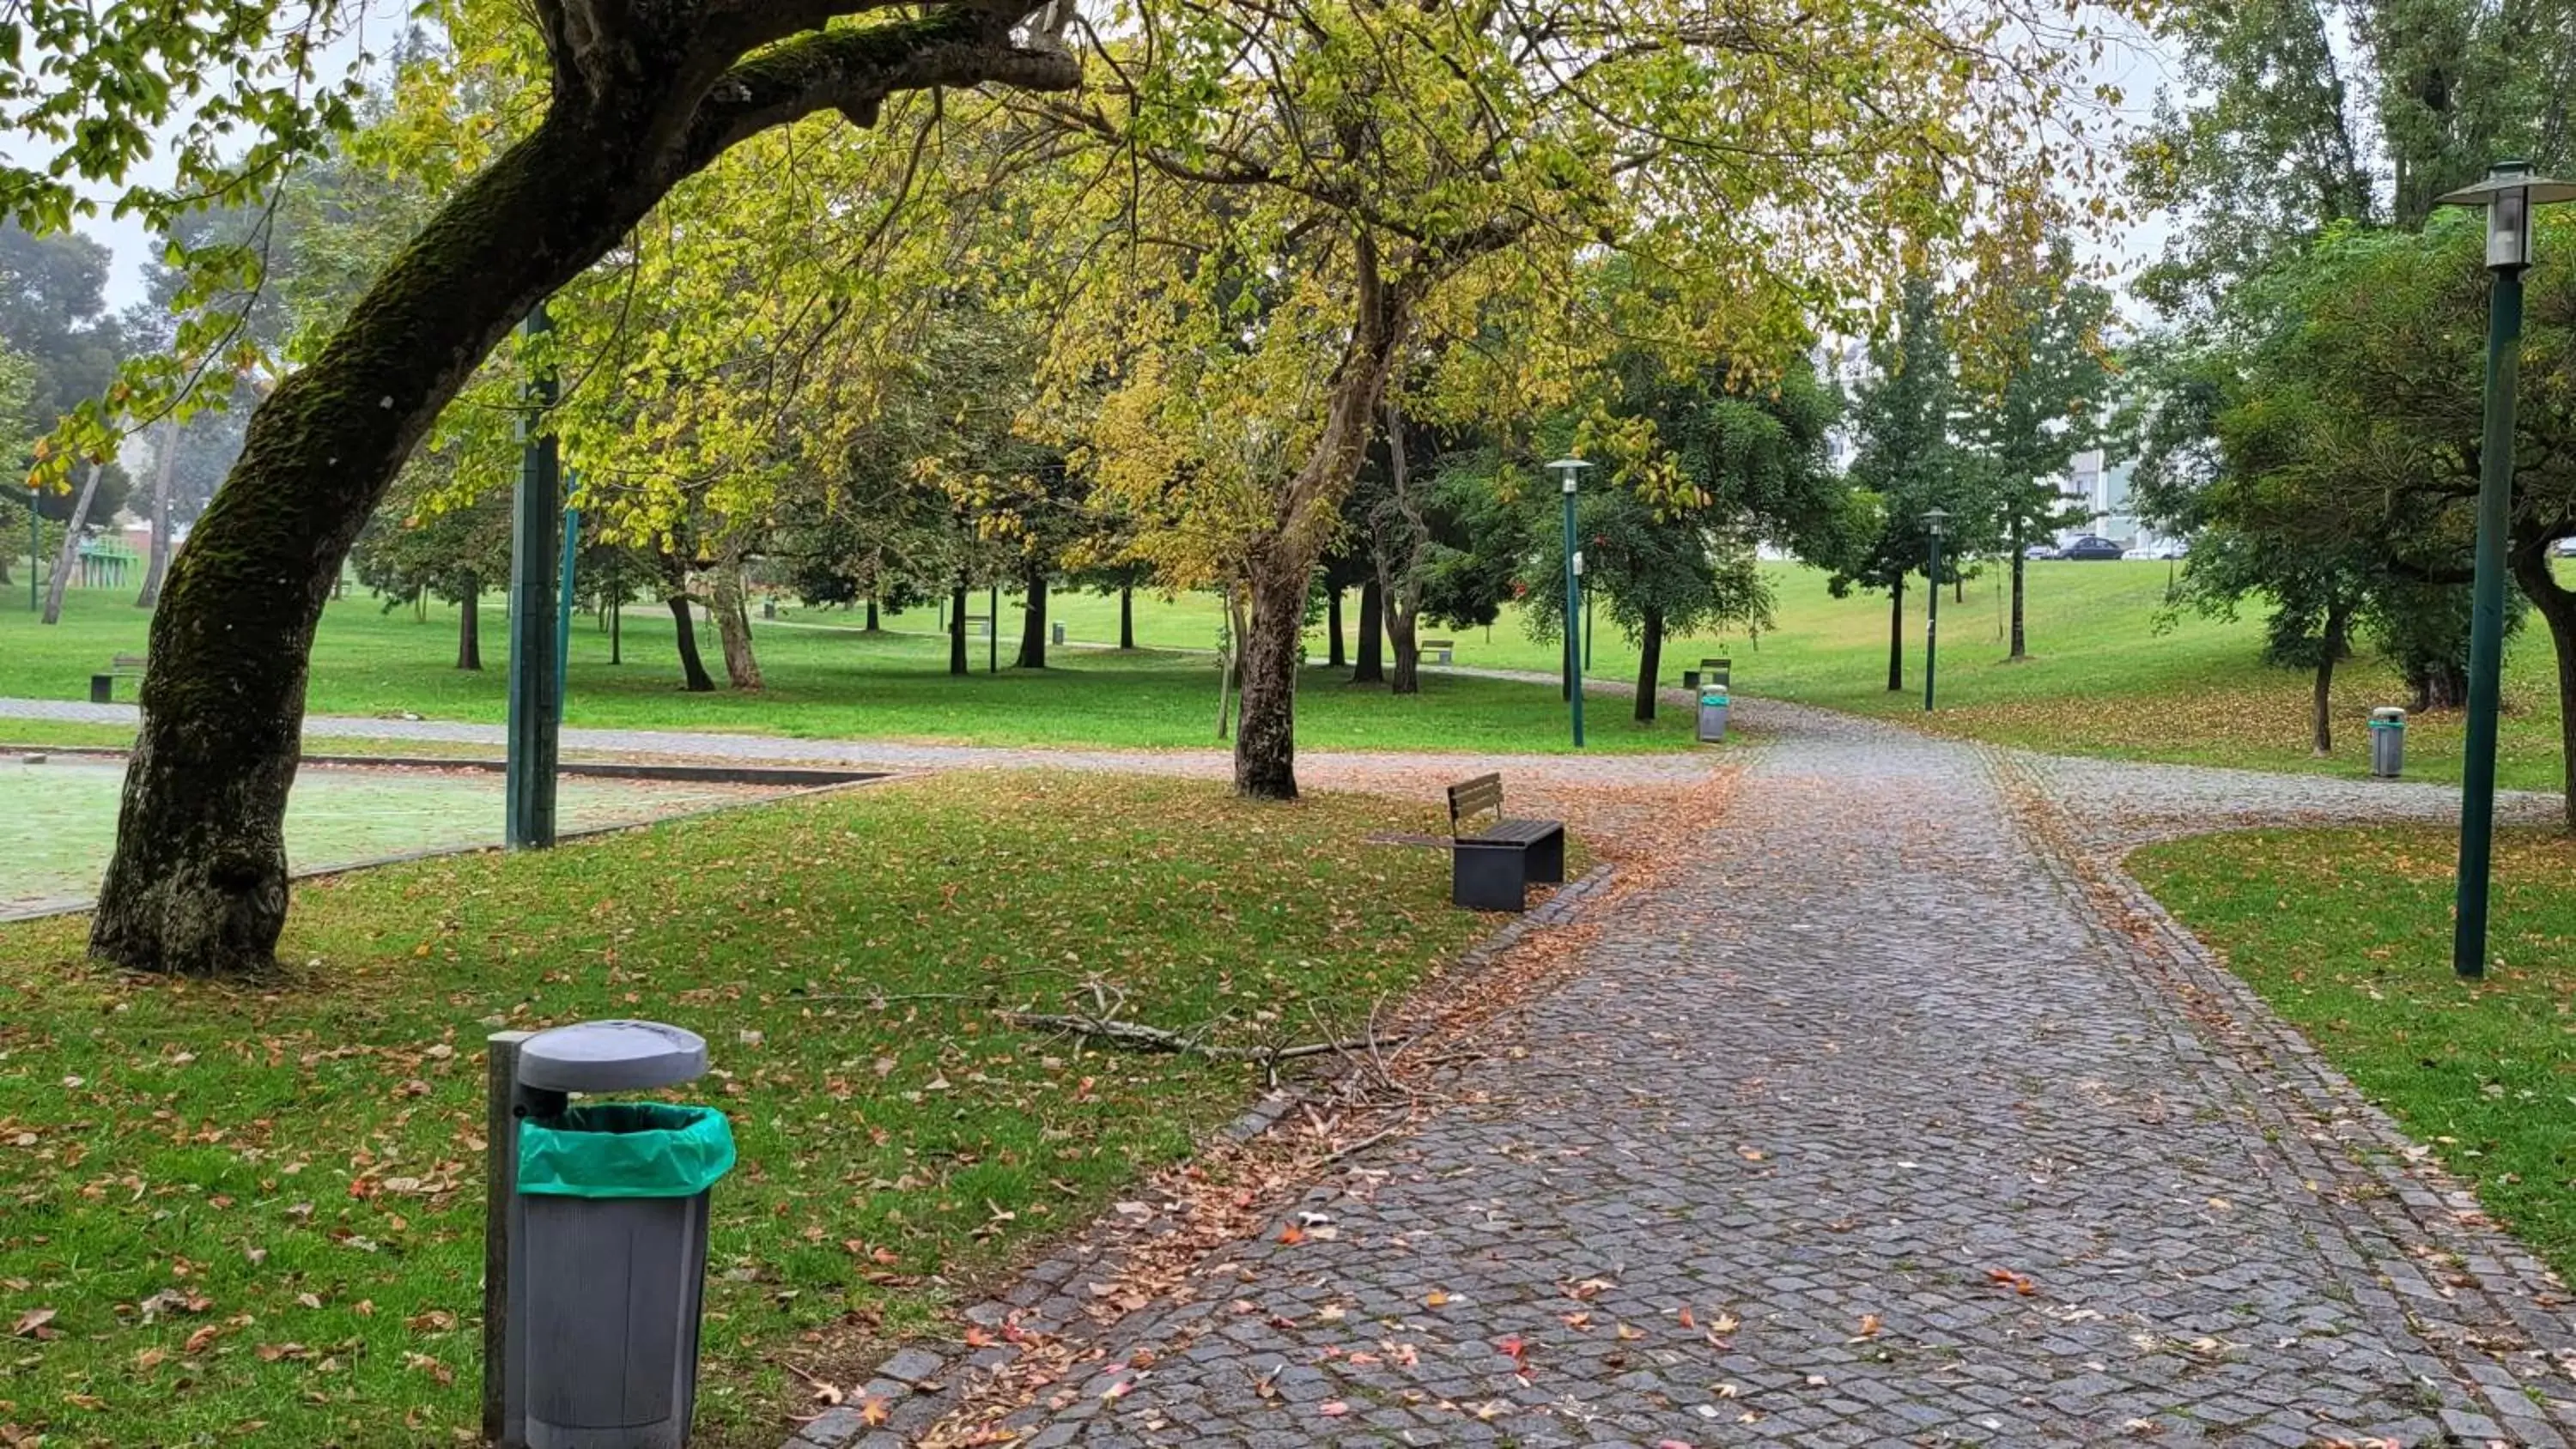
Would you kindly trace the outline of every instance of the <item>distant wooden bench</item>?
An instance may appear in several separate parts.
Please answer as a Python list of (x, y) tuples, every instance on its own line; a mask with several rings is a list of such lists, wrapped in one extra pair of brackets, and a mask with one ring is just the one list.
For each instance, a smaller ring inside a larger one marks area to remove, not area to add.
[(1454, 640), (1423, 640), (1417, 645), (1416, 656), (1417, 664), (1430, 663), (1446, 666), (1453, 662)]
[(114, 681), (119, 677), (139, 678), (145, 670), (147, 655), (120, 653), (113, 656), (108, 670), (92, 674), (90, 682), (90, 702), (104, 704), (113, 702)]

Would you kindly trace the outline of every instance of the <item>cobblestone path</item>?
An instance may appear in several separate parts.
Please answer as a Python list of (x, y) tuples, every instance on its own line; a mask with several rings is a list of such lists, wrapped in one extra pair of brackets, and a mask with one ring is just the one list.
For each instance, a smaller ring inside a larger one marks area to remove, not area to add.
[[(2292, 1040), (2239, 1029), (2263, 1009), (2240, 991), (2173, 988), (2138, 941), (2103, 929), (2075, 866), (2033, 821), (2103, 810), (2085, 774), (1818, 712), (1781, 710), (1730, 815), (1701, 837), (1698, 862), (1603, 916), (1584, 975), (1531, 1009), (1519, 1050), (1464, 1069), (1453, 1106), (1412, 1138), (1368, 1150), (1297, 1206), (1316, 1230), (1289, 1244), (1277, 1225), (1207, 1268), (1192, 1303), (1149, 1309), (1108, 1331), (1105, 1374), (1018, 1421), (1039, 1445), (1576, 1444), (2558, 1444), (2572, 1422), (2562, 1301), (2529, 1258), (2413, 1164), (2383, 1120)], [(2225, 803), (2223, 771), (2168, 777), (2175, 808)], [(2264, 810), (2327, 811), (2330, 782)]]

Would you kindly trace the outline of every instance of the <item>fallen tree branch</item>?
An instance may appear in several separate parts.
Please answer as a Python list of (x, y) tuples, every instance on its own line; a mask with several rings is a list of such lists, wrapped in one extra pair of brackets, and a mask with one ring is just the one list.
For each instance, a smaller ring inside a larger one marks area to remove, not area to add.
[(1226, 1047), (1210, 1045), (1203, 1040), (1204, 1028), (1185, 1033), (1109, 1017), (1093, 1017), (1005, 1011), (996, 1014), (1006, 1023), (1023, 1029), (1076, 1035), (1114, 1047), (1146, 1053), (1195, 1055), (1212, 1060), (1276, 1062), (1375, 1047), (1375, 1039), (1358, 1041), (1327, 1041), (1273, 1048)]

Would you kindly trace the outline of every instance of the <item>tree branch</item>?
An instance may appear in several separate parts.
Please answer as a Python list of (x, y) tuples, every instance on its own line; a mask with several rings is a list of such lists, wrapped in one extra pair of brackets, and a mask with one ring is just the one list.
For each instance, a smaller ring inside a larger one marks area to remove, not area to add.
[(684, 165), (694, 169), (758, 132), (827, 109), (839, 110), (860, 125), (872, 124), (881, 101), (897, 91), (997, 82), (1028, 90), (1068, 90), (1082, 80), (1079, 60), (1044, 34), (1033, 44), (1014, 43), (1010, 34), (1023, 8), (1015, 4), (1004, 10), (944, 7), (914, 18), (804, 35), (737, 63), (715, 82), (693, 119), (684, 148)]

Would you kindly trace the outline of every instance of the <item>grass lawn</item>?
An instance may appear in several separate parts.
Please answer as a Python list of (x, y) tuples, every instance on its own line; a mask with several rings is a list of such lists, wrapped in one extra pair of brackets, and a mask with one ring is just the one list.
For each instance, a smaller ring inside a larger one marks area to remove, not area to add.
[(769, 1449), (805, 1395), (781, 1361), (850, 1383), (866, 1348), (912, 1333), (1239, 1109), (1258, 1085), (1249, 1064), (1097, 1052), (1004, 1029), (981, 1004), (922, 992), (1045, 1001), (1090, 972), (1131, 992), (1127, 1015), (1176, 1028), (1223, 1015), (1222, 1040), (1311, 1039), (1313, 1018), (1348, 1026), (1490, 925), (1448, 906), (1441, 856), (1365, 846), (1370, 830), (1427, 823), (1381, 800), (1321, 795), (1287, 807), (1249, 807), (1212, 784), (1026, 774), (945, 776), (807, 798), (525, 855), (447, 857), (300, 886), (282, 955), (299, 965), (290, 979), (242, 988), (119, 978), (83, 964), (79, 918), (0, 926), (0, 1326), (25, 1325), (0, 1356), (0, 1443), (417, 1446), (466, 1439), (477, 1418), (483, 1036), (492, 1029), (627, 1014), (670, 1019), (706, 1033), (719, 1071), (699, 1089), (732, 1115), (743, 1163), (716, 1193), (699, 1443)]
[[(1008, 668), (1017, 635), (1006, 629), (1000, 673), (987, 673), (983, 641), (976, 641), (972, 675), (948, 676), (945, 644), (926, 610), (888, 620), (897, 632), (865, 635), (846, 614), (794, 611), (778, 624), (755, 623), (756, 646), (768, 687), (757, 694), (680, 692), (672, 625), (666, 610), (636, 607), (624, 616), (621, 665), (609, 664), (609, 639), (584, 619), (574, 629), (565, 722), (573, 726), (757, 732), (812, 738), (875, 738), (1006, 746), (1213, 747), (1218, 684), (1212, 658), (1192, 653), (1058, 650), (1042, 673)], [(506, 640), (497, 595), (484, 613), (482, 672), (453, 669), (456, 610), (437, 606), (424, 621), (361, 596), (332, 603), (317, 634), (308, 705), (313, 713), (501, 722), (506, 712)], [(1427, 678), (1421, 695), (1400, 699), (1319, 668), (1308, 672), (1299, 697), (1298, 743), (1312, 749), (1565, 752), (1568, 748), (1562, 701), (1546, 686), (1468, 678)], [(124, 591), (76, 591), (59, 626), (32, 626), (22, 602), (0, 614), (0, 695), (85, 699), (88, 678), (116, 653), (142, 650), (147, 622)], [(1594, 751), (1678, 751), (1692, 746), (1689, 719), (1672, 711), (1650, 728), (1635, 726), (1621, 711), (1598, 720), (1588, 735)], [(0, 739), (42, 742), (13, 723), (0, 720)], [(703, 631), (707, 663), (722, 678), (712, 630)], [(1113, 643), (1115, 600), (1093, 600), (1107, 608)]]
[[(299, 771), (285, 822), (288, 859), (301, 871), (418, 851), (499, 843), (503, 832), (503, 778), (497, 773), (450, 773), (307, 766)], [(40, 765), (0, 758), (0, 911), (93, 896), (113, 845), (123, 761), (62, 756)], [(766, 794), (739, 786), (567, 776), (558, 782), (558, 820), (565, 831), (639, 822)]]
[(2154, 846), (2131, 858), (2131, 871), (2341, 1070), (2478, 1191), (2482, 1202), (2564, 1275), (2576, 1275), (2576, 891), (2576, 841), (2550, 831), (2508, 831), (2498, 837), (2489, 976), (2479, 985), (2457, 981), (2449, 965), (2455, 834), (2433, 828), (2248, 832)]
[[(1206, 656), (1219, 622), (1212, 596), (1136, 600), (1138, 655), (1059, 649), (1045, 675), (986, 674), (980, 638), (970, 679), (949, 679), (931, 611), (886, 616), (890, 634), (863, 635), (852, 612), (790, 608), (754, 628), (770, 688), (759, 696), (679, 694), (668, 615), (640, 605), (626, 614), (624, 666), (607, 665), (607, 638), (584, 623), (574, 630), (570, 723), (1016, 744), (1171, 747), (1213, 744), (1214, 686)], [(2309, 675), (2260, 664), (2260, 606), (2235, 623), (2190, 616), (2159, 625), (2170, 566), (2159, 562), (2048, 562), (2030, 566), (2029, 661), (2004, 663), (2004, 573), (1991, 567), (1945, 608), (1938, 730), (1992, 741), (2074, 753), (2357, 775), (2365, 771), (2367, 711), (2405, 697), (2394, 669), (2366, 654), (2337, 671), (2338, 753), (2320, 762), (2308, 754)], [(1777, 630), (1760, 638), (1669, 640), (1664, 657), (1667, 683), (1706, 654), (1731, 655), (1739, 690), (1920, 723), (1921, 590), (1908, 594), (1906, 692), (1884, 689), (1889, 615), (1884, 597), (1831, 598), (1815, 569), (1767, 565), (1778, 600)], [(503, 711), (502, 631), (497, 595), (485, 612), (485, 672), (452, 670), (455, 610), (435, 607), (425, 622), (358, 597), (332, 605), (318, 636), (311, 705), (318, 712), (499, 720)], [(1314, 668), (1299, 698), (1299, 743), (1310, 748), (1565, 750), (1562, 705), (1546, 687), (1428, 675), (1424, 696), (1402, 701)], [(110, 653), (141, 648), (143, 624), (123, 591), (76, 591), (61, 627), (30, 629), (22, 601), (0, 600), (0, 693), (76, 699)], [(2506, 787), (2556, 789), (2560, 770), (2553, 664), (2547, 632), (2534, 621), (2508, 647), (2500, 774)], [(1553, 671), (1558, 656), (1509, 613), (1491, 629), (1424, 631), (1454, 640), (1460, 666)], [(1685, 747), (1688, 721), (1678, 712), (1641, 731), (1618, 709), (1595, 706), (1588, 719), (1591, 748), (1612, 751)], [(2458, 778), (2461, 719), (2428, 715), (2410, 727), (2409, 774), (2426, 779)], [(1116, 641), (1115, 597), (1057, 592), (1049, 609), (1077, 643)], [(1605, 623), (1593, 638), (1592, 678), (1632, 680), (1636, 648)], [(1003, 660), (1016, 640), (1016, 604), (1005, 594)], [(1309, 633), (1309, 658), (1327, 657), (1321, 628)]]

